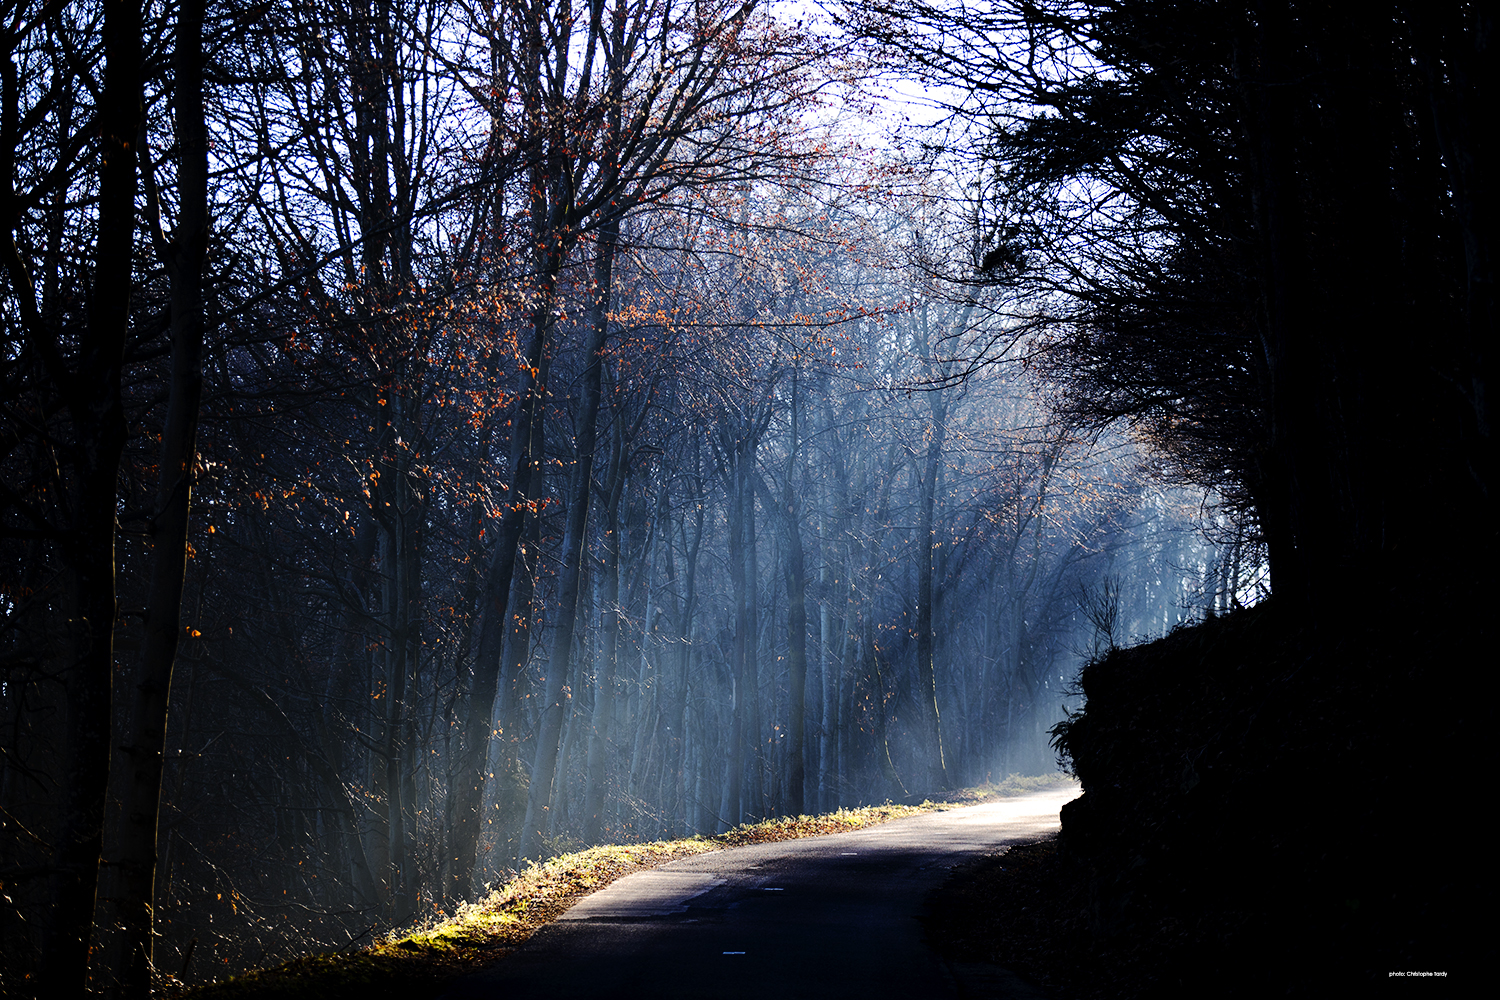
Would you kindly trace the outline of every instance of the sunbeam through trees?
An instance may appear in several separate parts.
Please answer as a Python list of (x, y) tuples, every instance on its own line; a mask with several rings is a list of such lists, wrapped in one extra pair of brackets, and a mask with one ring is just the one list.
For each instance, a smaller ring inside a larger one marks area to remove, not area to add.
[[(1493, 328), (1487, 138), (1469, 121), (1468, 13), (1312, 17), (1301, 5), (1001, 4), (974, 12), (900, 1), (828, 11), (739, 0), (265, 0), (257, 3), (4, 0), (0, 130), (5, 238), (0, 318), (0, 934), (7, 994), (149, 996), (155, 975), (207, 982), (309, 950), (345, 947), (472, 899), (509, 871), (576, 846), (721, 832), (740, 822), (927, 795), (1056, 765), (1048, 734), (1078, 704), (1077, 671), (1115, 648), (1263, 600), (1316, 602), (1328, 580), (1445, 573), (1423, 547), (1433, 519), (1471, 524), (1493, 474), (1483, 389)], [(888, 105), (894, 77), (924, 79), (938, 126), (896, 127)], [(1363, 338), (1405, 335), (1426, 316), (1452, 333), (1378, 358)], [(1420, 447), (1430, 459), (1411, 475), (1387, 474), (1382, 462)], [(1278, 85), (1336, 64), (1307, 91)]]

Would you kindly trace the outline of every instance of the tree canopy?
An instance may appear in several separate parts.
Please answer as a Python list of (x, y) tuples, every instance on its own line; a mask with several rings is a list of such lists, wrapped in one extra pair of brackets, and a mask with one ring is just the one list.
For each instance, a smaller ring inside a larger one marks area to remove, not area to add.
[(989, 6), (878, 2), (852, 9), (852, 24), (958, 94), (950, 103), (988, 192), (982, 262), (1028, 288), (1029, 319), (1047, 331), (1041, 365), (1059, 384), (1067, 411), (1095, 426), (1125, 419), (1145, 433), (1177, 476), (1214, 489), (1266, 542), (1278, 592), (1312, 602), (1335, 580), (1414, 573), (1433, 581), (1450, 571), (1451, 553), (1423, 542), (1432, 516), (1480, 524), (1494, 474), (1486, 394), (1494, 329), (1493, 194), (1484, 179), (1493, 141), (1476, 116), (1493, 88), (1490, 16), (1472, 4), (1000, 3)]

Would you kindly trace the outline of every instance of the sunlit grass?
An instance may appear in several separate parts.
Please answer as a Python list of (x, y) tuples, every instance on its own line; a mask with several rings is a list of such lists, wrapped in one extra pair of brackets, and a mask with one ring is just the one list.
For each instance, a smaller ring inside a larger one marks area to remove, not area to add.
[(682, 858), (727, 848), (848, 832), (903, 817), (956, 808), (1058, 786), (1071, 780), (1062, 774), (1028, 778), (1014, 774), (1000, 782), (963, 789), (917, 805), (891, 804), (843, 809), (816, 816), (782, 817), (739, 826), (721, 835), (639, 844), (599, 846), (561, 855), (529, 866), (479, 901), (462, 904), (454, 914), (391, 933), (373, 945), (356, 952), (314, 955), (185, 992), (194, 998), (241, 997), (268, 998), (314, 996), (367, 998), (375, 986), (383, 995), (396, 992), (415, 997), (435, 995), (448, 981), (493, 961), (528, 938), (538, 928), (558, 917), (579, 899), (628, 874)]
[(953, 792), (945, 798), (945, 808), (950, 808), (954, 805), (966, 805), (1004, 797), (1012, 797), (1077, 783), (1075, 779), (1061, 771), (1049, 775), (1029, 776), (1013, 773), (998, 782), (987, 783)]

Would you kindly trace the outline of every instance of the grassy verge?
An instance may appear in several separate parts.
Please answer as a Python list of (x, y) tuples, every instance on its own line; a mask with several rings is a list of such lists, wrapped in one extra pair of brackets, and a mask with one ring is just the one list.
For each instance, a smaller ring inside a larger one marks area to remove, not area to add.
[(1070, 780), (1061, 775), (1030, 777), (1014, 775), (1004, 781), (962, 790), (918, 804), (891, 804), (845, 809), (818, 816), (786, 817), (743, 825), (718, 836), (629, 845), (606, 845), (562, 855), (531, 866), (481, 901), (463, 904), (453, 916), (422, 928), (398, 930), (372, 946), (356, 952), (310, 955), (279, 966), (190, 990), (179, 990), (177, 996), (194, 1000), (273, 1000), (284, 997), (367, 998), (373, 990), (416, 998), (435, 996), (449, 981), (498, 959), (584, 896), (626, 875), (685, 857), (733, 847), (846, 832), (907, 816), (956, 808), (1058, 786)]

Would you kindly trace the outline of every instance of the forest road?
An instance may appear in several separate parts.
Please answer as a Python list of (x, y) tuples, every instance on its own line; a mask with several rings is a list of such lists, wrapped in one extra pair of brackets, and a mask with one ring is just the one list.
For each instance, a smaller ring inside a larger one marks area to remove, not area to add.
[(1012, 1000), (1042, 996), (1018, 978), (996, 966), (947, 962), (925, 943), (921, 918), (926, 895), (943, 883), (953, 867), (1003, 846), (1032, 840), (1059, 827), (1059, 808), (1081, 792), (1072, 787), (888, 822), (863, 831), (716, 851), (627, 876), (587, 897), (502, 960), (450, 987), (445, 1000), (518, 1000), (568, 998), (599, 1000), (716, 1000), (788, 998), (1006, 998)]

